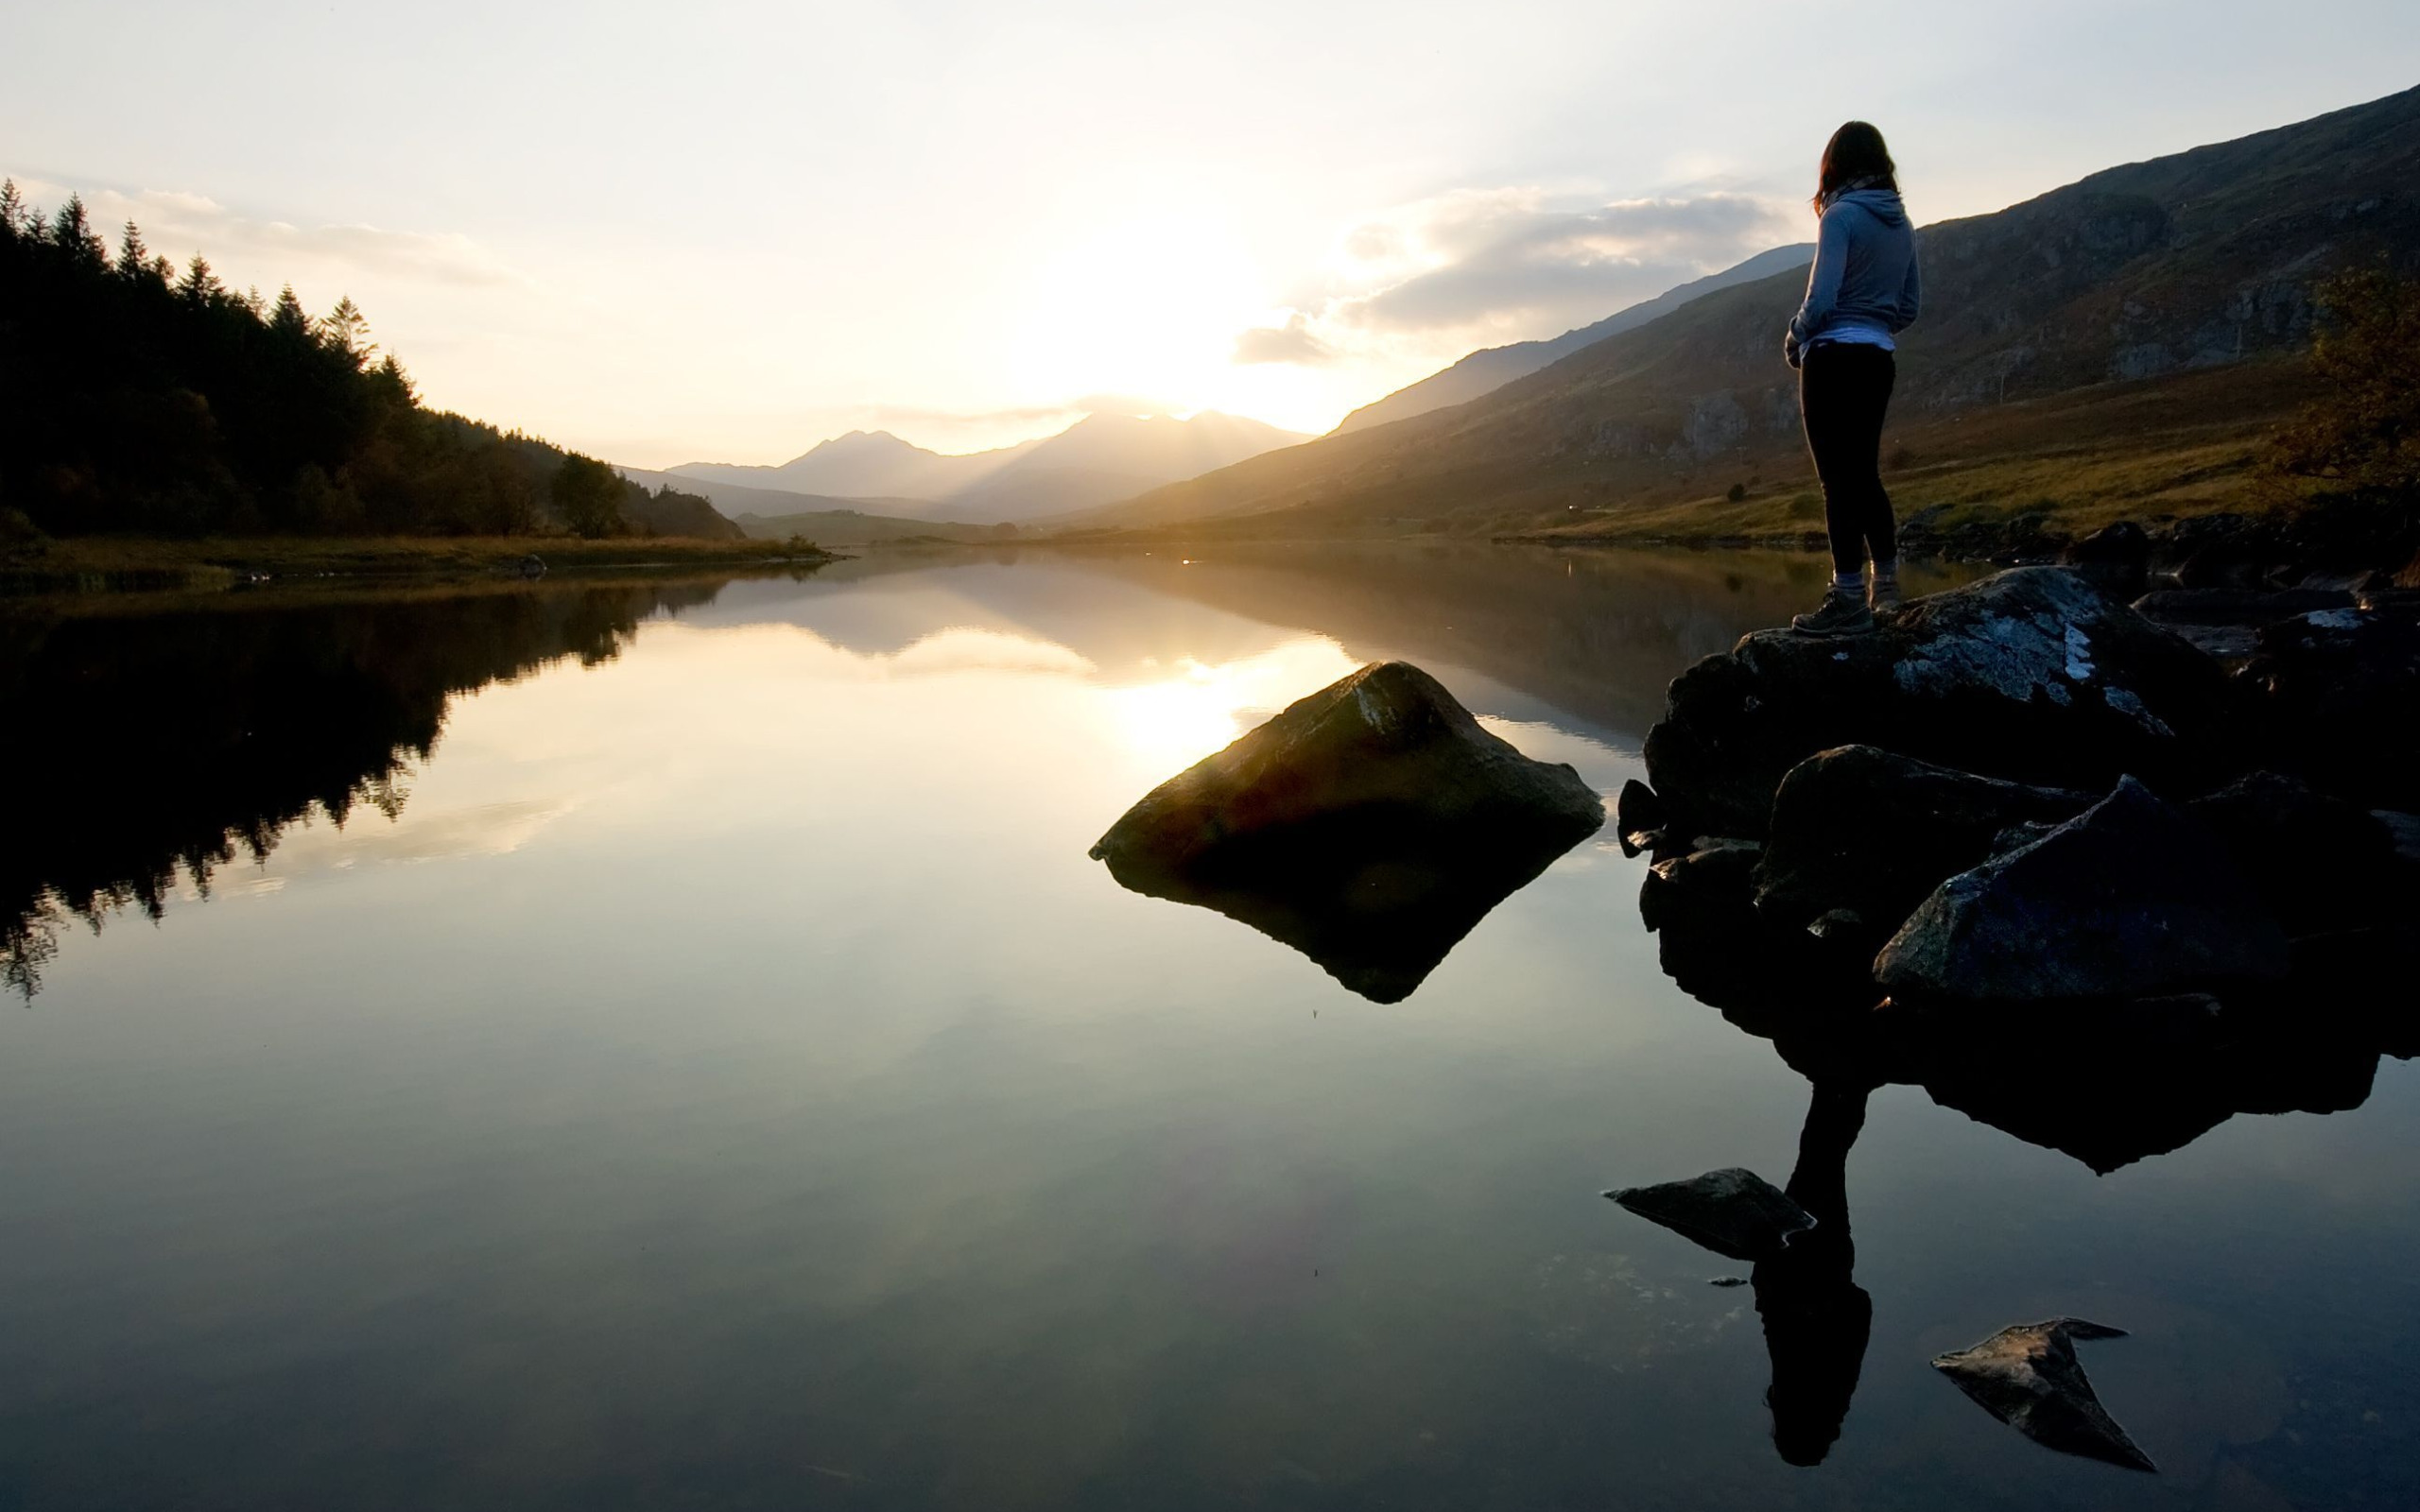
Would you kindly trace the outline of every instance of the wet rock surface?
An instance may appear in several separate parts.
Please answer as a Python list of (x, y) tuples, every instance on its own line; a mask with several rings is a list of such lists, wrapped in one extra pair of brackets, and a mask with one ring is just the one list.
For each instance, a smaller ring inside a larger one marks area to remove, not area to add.
[(1876, 981), (1890, 991), (1933, 998), (2000, 1001), (2135, 997), (2199, 986), (2281, 978), (2289, 968), (2286, 936), (2251, 884), (2205, 828), (2130, 777), (2105, 799), (2045, 834), (1942, 884), (1885, 945), (1874, 963)]
[(2004, 830), (2028, 821), (2061, 823), (2091, 806), (2093, 794), (2039, 787), (1982, 777), (1857, 745), (1819, 753), (1789, 771), (1774, 796), (1768, 840), (1754, 870), (1754, 906), (1768, 924), (1812, 929), (1824, 937), (1876, 948), (1945, 878), (1982, 863)]
[(1729, 654), (1702, 660), (1672, 683), (1666, 718), (1650, 731), (1644, 746), (1650, 782), (1679, 828), (1697, 833), (1763, 836), (1776, 788), (1791, 767), (1824, 749), (1859, 743), (1979, 775), (2101, 792), (2123, 772), (2184, 782), (2217, 775), (2237, 726), (2239, 695), (2215, 662), (2074, 573), (2058, 567), (2017, 569), (1888, 611), (1876, 634), (1824, 640), (1774, 629), (1748, 636)]
[(1968, 1349), (1938, 1356), (1931, 1363), (1974, 1401), (2035, 1442), (2056, 1451), (2155, 1474), (2157, 1467), (2103, 1408), (2074, 1352), (2074, 1342), (2123, 1338), (2125, 1331), (2069, 1316), (2006, 1328)]
[(1430, 676), (1404, 662), (1372, 664), (1302, 700), (1144, 797), (1090, 849), (1121, 885), (1136, 892), (1215, 909), (1302, 951), (1353, 990), (1380, 1003), (1405, 998), (1484, 915), (1604, 822), (1602, 799), (1569, 765), (1534, 762), (1485, 730)]
[(1788, 1195), (1749, 1170), (1726, 1167), (1688, 1179), (1643, 1187), (1613, 1189), (1603, 1194), (1626, 1210), (1678, 1233), (1707, 1249), (1735, 1260), (1753, 1263), (1777, 1256), (1816, 1226), (1816, 1220)]

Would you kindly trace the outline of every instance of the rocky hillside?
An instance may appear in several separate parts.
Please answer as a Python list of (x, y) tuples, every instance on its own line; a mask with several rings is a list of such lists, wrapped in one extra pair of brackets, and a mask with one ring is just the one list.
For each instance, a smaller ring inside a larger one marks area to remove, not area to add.
[[(1926, 317), (1903, 342), (1894, 427), (1926, 453), (1957, 452), (1962, 465), (1992, 459), (1962, 438), (1982, 427), (2005, 455), (2059, 443), (2080, 400), (2146, 417), (2118, 448), (2219, 423), (2248, 436), (2290, 403), (2296, 383), (2284, 357), (2308, 345), (2314, 284), (2340, 266), (2383, 256), (2405, 269), (2420, 265), (2420, 89), (2289, 127), (2098, 174), (2002, 212), (1925, 227)], [(1143, 496), (1114, 517), (1126, 525), (1297, 510), (1291, 527), (1533, 529), (1687, 500), (1773, 472), (1804, 471), (1791, 375), (1779, 360), (1780, 333), (1802, 290), (1790, 272), (1711, 294), (1643, 327), (1609, 337), (1470, 404), (1288, 450)]]
[(1605, 338), (1647, 324), (1708, 293), (1806, 266), (1814, 251), (1811, 242), (1769, 249), (1732, 267), (1679, 286), (1557, 337), (1480, 350), (1430, 376), (1350, 413), (1337, 428), (1339, 434), (1362, 430), (1470, 402)]

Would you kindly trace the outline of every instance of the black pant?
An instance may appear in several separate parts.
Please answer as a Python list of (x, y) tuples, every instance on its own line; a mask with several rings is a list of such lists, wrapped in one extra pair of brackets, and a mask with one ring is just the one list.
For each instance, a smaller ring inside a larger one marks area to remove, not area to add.
[(1895, 519), (1879, 471), (1879, 440), (1896, 373), (1893, 352), (1866, 343), (1824, 343), (1805, 353), (1800, 375), (1802, 415), (1807, 442), (1824, 493), (1827, 534), (1836, 569), (1843, 573), (1860, 571), (1869, 556), (1878, 563), (1895, 558)]

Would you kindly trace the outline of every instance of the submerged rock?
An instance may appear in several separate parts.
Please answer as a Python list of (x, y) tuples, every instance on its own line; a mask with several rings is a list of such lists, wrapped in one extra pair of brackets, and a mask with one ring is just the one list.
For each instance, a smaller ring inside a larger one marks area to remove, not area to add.
[(1897, 994), (1985, 1001), (2131, 998), (2221, 983), (2282, 978), (2290, 965), (2285, 935), (2248, 880), (2206, 830), (2129, 776), (2101, 802), (2031, 842), (1943, 883), (1876, 957), (1876, 979)]
[(1216, 909), (1305, 953), (1353, 990), (1379, 1002), (1400, 1001), (1496, 904), (1603, 824), (1602, 799), (1569, 765), (1533, 761), (1486, 730), (1430, 676), (1404, 662), (1374, 663), (1306, 697), (1145, 796), (1090, 849), (1120, 884), (1136, 892)]
[(2203, 779), (2225, 775), (2239, 695), (2217, 662), (2066, 568), (2021, 568), (1907, 604), (1869, 636), (1822, 639), (1774, 629), (1746, 636), (1731, 653), (1700, 661), (1671, 684), (1667, 717), (1648, 733), (1645, 751), (1651, 783), (1687, 833), (1764, 835), (1775, 789), (1789, 769), (1824, 749), (1859, 743), (1981, 775), (2101, 791), (2120, 774)]
[(1975, 776), (1864, 746), (1851, 746), (1819, 753), (1789, 770), (1774, 797), (1769, 840), (1755, 869), (1755, 905), (1760, 917), (1778, 926), (1812, 930), (1822, 937), (1872, 950), (1887, 939), (1940, 883), (1986, 860), (2002, 830), (2024, 822), (2065, 822), (2092, 804), (2092, 795)]
[(2102, 1407), (2073, 1350), (2073, 1342), (2125, 1337), (2124, 1331), (2070, 1317), (2006, 1328), (1969, 1349), (1938, 1356), (1931, 1363), (1973, 1400), (2034, 1441), (2053, 1450), (2153, 1474), (2158, 1468)]
[(1745, 1168), (1724, 1168), (1685, 1180), (1643, 1187), (1610, 1190), (1603, 1194), (1630, 1211), (1683, 1235), (1703, 1247), (1735, 1260), (1753, 1263), (1777, 1256), (1796, 1238), (1816, 1227), (1816, 1220), (1788, 1195)]

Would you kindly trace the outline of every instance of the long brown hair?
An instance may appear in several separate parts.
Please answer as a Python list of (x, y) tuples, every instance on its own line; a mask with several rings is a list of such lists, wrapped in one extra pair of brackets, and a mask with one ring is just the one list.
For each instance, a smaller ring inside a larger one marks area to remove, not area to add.
[(1820, 215), (1826, 198), (1858, 179), (1874, 180), (1869, 186), (1898, 191), (1894, 164), (1880, 131), (1870, 123), (1854, 119), (1841, 125), (1828, 141), (1822, 157), (1818, 189), (1810, 202)]

